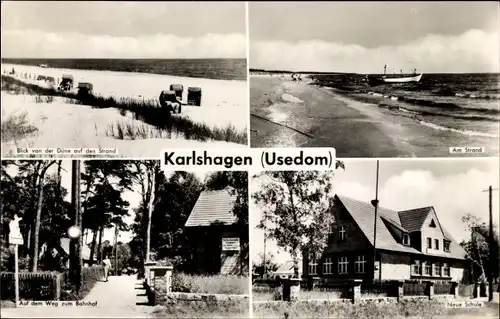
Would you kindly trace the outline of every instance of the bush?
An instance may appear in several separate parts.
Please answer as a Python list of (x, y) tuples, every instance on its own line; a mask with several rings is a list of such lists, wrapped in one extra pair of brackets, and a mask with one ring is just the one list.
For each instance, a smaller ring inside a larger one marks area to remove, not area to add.
[(61, 289), (62, 289), (61, 298), (63, 300), (80, 300), (86, 297), (95, 284), (103, 278), (104, 271), (102, 266), (94, 266), (86, 268), (82, 268), (82, 273), (80, 289), (78, 292), (77, 288), (70, 280), (68, 273), (65, 274), (65, 279)]
[(214, 275), (210, 276), (196, 275), (189, 275), (181, 273), (174, 273), (172, 277), (172, 291), (182, 292), (199, 293), (224, 294), (249, 294), (249, 288), (248, 277), (223, 275)]

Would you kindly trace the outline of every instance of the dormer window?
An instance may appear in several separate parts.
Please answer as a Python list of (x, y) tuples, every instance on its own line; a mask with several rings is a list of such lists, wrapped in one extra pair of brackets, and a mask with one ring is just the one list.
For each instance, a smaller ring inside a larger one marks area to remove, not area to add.
[(443, 243), (443, 247), (445, 252), (450, 252), (450, 241), (449, 241), (445, 239)]
[(410, 245), (410, 238), (409, 234), (405, 233), (403, 233), (403, 236), (402, 241), (403, 245)]
[(430, 223), (429, 227), (435, 228), (436, 226), (436, 225), (433, 219), (432, 219)]
[(339, 240), (341, 241), (345, 241), (346, 237), (346, 228), (344, 226), (340, 226), (339, 229)]

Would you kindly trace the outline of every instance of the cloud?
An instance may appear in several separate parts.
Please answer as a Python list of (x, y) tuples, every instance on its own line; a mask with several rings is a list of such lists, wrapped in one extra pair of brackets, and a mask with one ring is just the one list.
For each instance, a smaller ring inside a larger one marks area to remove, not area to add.
[(10, 31), (2, 31), (2, 56), (14, 58), (246, 58), (246, 38), (244, 34), (237, 33), (227, 34), (209, 34), (199, 37), (180, 37), (169, 34), (146, 35), (135, 37), (116, 37), (105, 35), (86, 35), (78, 33), (49, 33), (32, 30), (14, 30)]
[(430, 34), (401, 45), (393, 46), (381, 46), (374, 48), (367, 48), (354, 44), (349, 44), (330, 42), (319, 40), (307, 40), (295, 42), (275, 41), (250, 41), (250, 62), (252, 68), (318, 71), (326, 71), (369, 73), (375, 73), (380, 72), (383, 65), (388, 64), (390, 71), (393, 66), (398, 72), (401, 67), (407, 71), (414, 68), (430, 73), (447, 72), (499, 72), (499, 33), (473, 29), (458, 35), (450, 35)]

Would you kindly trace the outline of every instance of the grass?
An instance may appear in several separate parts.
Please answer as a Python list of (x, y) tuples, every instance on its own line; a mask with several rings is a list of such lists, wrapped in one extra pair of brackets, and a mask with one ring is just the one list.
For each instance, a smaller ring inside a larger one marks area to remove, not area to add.
[(6, 117), (7, 118), (2, 117), (1, 126), (1, 141), (4, 142), (15, 141), (20, 140), (28, 136), (37, 132), (38, 130), (36, 127), (28, 123), (27, 116), (27, 112), (24, 112), (20, 114), (12, 114)]
[(214, 302), (183, 302), (165, 306), (157, 306), (151, 315), (156, 318), (249, 318), (249, 300), (230, 300), (232, 301)]
[(398, 303), (376, 302), (368, 302), (360, 303), (355, 305), (349, 302), (319, 301), (321, 302), (301, 301), (293, 303), (283, 302), (279, 302), (257, 303), (253, 305), (254, 317), (259, 318), (333, 318), (403, 318), (407, 317), (430, 318), (441, 316), (453, 318), (460, 316), (482, 317), (486, 316), (498, 318), (498, 303), (493, 303), (487, 304), (482, 308), (447, 308), (444, 301), (430, 300), (405, 300)]
[[(230, 125), (224, 128), (210, 127), (203, 123), (196, 123), (187, 118), (180, 116), (172, 116), (168, 110), (160, 107), (158, 101), (154, 100), (138, 100), (130, 98), (124, 98), (116, 99), (112, 97), (93, 96), (80, 96), (74, 93), (58, 91), (52, 88), (46, 88), (33, 84), (27, 83), (9, 76), (1, 75), (2, 85), (2, 90), (8, 91), (13, 94), (29, 94), (39, 96), (55, 96), (64, 97), (66, 103), (88, 105), (94, 108), (115, 108), (119, 110), (120, 114), (124, 116), (130, 111), (136, 119), (156, 127), (161, 131), (169, 131), (181, 133), (187, 139), (202, 141), (208, 141), (212, 140), (236, 143), (246, 145), (248, 142), (246, 130), (238, 131), (234, 126)], [(139, 132), (136, 136), (142, 136)]]
[(219, 275), (206, 276), (202, 275), (191, 275), (180, 273), (174, 273), (172, 279), (172, 290), (179, 292), (201, 293), (222, 294), (249, 294), (249, 288), (248, 277), (239, 276)]
[(150, 139), (157, 138), (161, 139), (165, 138), (170, 139), (176, 136), (181, 138), (180, 132), (172, 132), (172, 130), (162, 129), (154, 127), (149, 126), (145, 124), (137, 124), (120, 121), (121, 122), (117, 122), (109, 124), (105, 132), (106, 136), (111, 137), (122, 140), (128, 139), (132, 140), (143, 139)]

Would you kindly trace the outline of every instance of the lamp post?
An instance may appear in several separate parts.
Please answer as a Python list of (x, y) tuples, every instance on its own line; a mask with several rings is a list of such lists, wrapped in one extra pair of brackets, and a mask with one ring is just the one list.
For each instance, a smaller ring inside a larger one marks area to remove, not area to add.
[(68, 230), (68, 235), (71, 239), (70, 244), (70, 258), (69, 271), (70, 279), (76, 287), (77, 291), (79, 291), (81, 283), (82, 257), (81, 251), (82, 233), (81, 229), (82, 227), (82, 222), (80, 206), (80, 160), (72, 160), (72, 185), (71, 194), (73, 227), (72, 225)]

